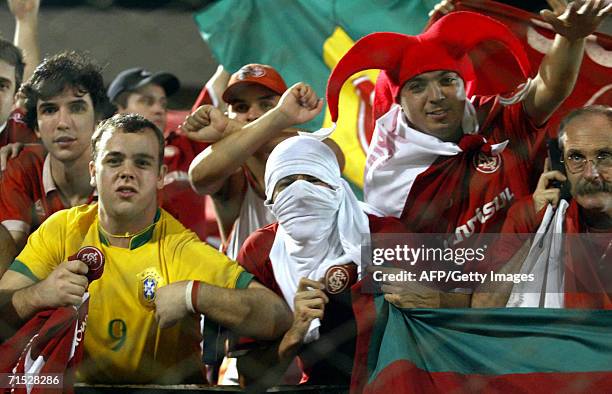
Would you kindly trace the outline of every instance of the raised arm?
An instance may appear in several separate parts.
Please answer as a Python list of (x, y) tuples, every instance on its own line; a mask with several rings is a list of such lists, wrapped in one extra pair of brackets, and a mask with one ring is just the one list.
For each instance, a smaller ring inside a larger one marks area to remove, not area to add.
[(583, 57), (586, 37), (595, 32), (603, 20), (612, 10), (612, 3), (607, 5), (605, 0), (577, 0), (566, 5), (564, 0), (548, 0), (553, 10), (542, 10), (541, 15), (544, 20), (551, 24), (556, 33), (551, 49), (543, 59), (525, 102), (525, 110), (534, 122), (539, 125), (543, 124), (571, 93), (574, 88), (579, 72)]
[(40, 62), (40, 51), (38, 41), (38, 13), (40, 0), (7, 0), (10, 9), (15, 18), (16, 23), (14, 39), (14, 45), (21, 49), (23, 53), (25, 65), (23, 80), (28, 80)]
[(202, 140), (201, 136), (211, 135), (215, 129), (220, 139), (197, 156), (192, 163), (189, 170), (190, 179), (195, 189), (202, 194), (215, 194), (222, 186), (226, 179), (230, 176), (258, 150), (270, 140), (279, 136), (286, 129), (294, 125), (306, 122), (314, 118), (321, 111), (323, 104), (314, 91), (307, 84), (298, 83), (286, 91), (275, 108), (268, 112), (252, 123), (239, 127), (239, 123), (227, 120), (221, 121), (218, 116), (223, 116), (217, 109), (208, 108), (210, 122), (206, 122), (206, 116), (200, 124), (184, 124), (183, 128), (189, 137), (196, 140)]

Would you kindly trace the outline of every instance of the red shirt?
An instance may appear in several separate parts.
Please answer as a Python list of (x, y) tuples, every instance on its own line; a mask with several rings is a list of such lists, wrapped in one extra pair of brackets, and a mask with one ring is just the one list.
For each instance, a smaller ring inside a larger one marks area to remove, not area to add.
[[(259, 282), (276, 293), (282, 298), (283, 294), (275, 279), (271, 262), (269, 256), (278, 228), (278, 221), (257, 230), (249, 236), (242, 246), (238, 255), (237, 260), (246, 270), (254, 275)], [(398, 219), (390, 217), (379, 217), (372, 215), (368, 215), (370, 229), (371, 233), (390, 233), (401, 234), (406, 232), (406, 228)]]
[[(42, 145), (31, 145), (24, 148), (17, 157), (8, 161), (6, 170), (0, 180), (0, 221), (8, 230), (28, 233), (34, 230), (47, 218), (52, 214), (63, 209), (70, 208), (63, 204), (58, 190), (51, 177), (50, 159)], [(92, 194), (88, 203), (95, 199)]]
[[(612, 309), (612, 237), (608, 236), (611, 230), (603, 231), (588, 228), (581, 216), (580, 208), (574, 199), (566, 210), (563, 226), (564, 239), (563, 254), (563, 259), (565, 275), (565, 308)], [(498, 249), (502, 259), (511, 257), (513, 251), (529, 238), (530, 233), (535, 233), (543, 220), (546, 207), (536, 213), (533, 204), (531, 196), (527, 196), (512, 207), (502, 229), (504, 233), (516, 233), (515, 242), (507, 240), (506, 245)], [(510, 234), (504, 234), (507, 238)]]
[(5, 127), (0, 132), (0, 147), (4, 146), (8, 144), (17, 142), (28, 143), (34, 143), (39, 141), (34, 132), (34, 131), (28, 128), (24, 120), (24, 113), (18, 109), (13, 111), (7, 120)]
[(171, 131), (166, 138), (166, 145), (164, 153), (164, 163), (169, 169), (164, 181), (164, 187), (160, 193), (161, 206), (187, 228), (195, 232), (201, 240), (205, 240), (209, 236), (218, 236), (218, 228), (210, 209), (207, 215), (206, 205), (207, 201), (205, 196), (198, 195), (191, 187), (188, 177), (188, 170), (192, 161), (207, 145), (193, 141), (182, 135)]
[(545, 135), (544, 129), (535, 126), (525, 112), (521, 102), (508, 106), (502, 106), (496, 96), (476, 97), (474, 105), (477, 109), (483, 107), (490, 108), (488, 116), (482, 125), (480, 134), (492, 144), (497, 144), (509, 140), (508, 146), (498, 156), (488, 156), (480, 151), (464, 152), (454, 156), (441, 156), (424, 172), (415, 179), (400, 219), (415, 232), (426, 233), (443, 233), (454, 234), (459, 243), (474, 234), (499, 232), (511, 204), (521, 197), (529, 194), (535, 184), (540, 173), (542, 141)]
[[(352, 311), (352, 304), (349, 292), (345, 292), (335, 295), (329, 295), (330, 301), (325, 308), (325, 312), (320, 329), (320, 339), (306, 346), (301, 353), (300, 357), (306, 366), (309, 384), (349, 384), (352, 367), (352, 362), (346, 362), (353, 359), (354, 351), (354, 341), (357, 335), (354, 318)], [(237, 260), (246, 270), (254, 275), (259, 282), (276, 293), (282, 298), (283, 295), (275, 279), (271, 261), (269, 256), (279, 223), (275, 222), (256, 231), (249, 236), (240, 250)], [(397, 219), (387, 217), (383, 218), (368, 215), (371, 233), (402, 233), (406, 231), (405, 227)]]

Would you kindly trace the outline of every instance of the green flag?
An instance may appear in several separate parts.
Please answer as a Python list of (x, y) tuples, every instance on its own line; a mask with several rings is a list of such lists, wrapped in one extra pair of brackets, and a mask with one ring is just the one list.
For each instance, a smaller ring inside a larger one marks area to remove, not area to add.
[(406, 393), (422, 392), (459, 393), (483, 392), (508, 393), (539, 393), (543, 392), (590, 393), (608, 392), (612, 384), (612, 311), (604, 310), (541, 309), (535, 308), (471, 309), (400, 309), (391, 305), (380, 296), (358, 295), (354, 307), (358, 329), (357, 346), (351, 388), (353, 392), (377, 393), (381, 392)]
[[(253, 63), (269, 64), (279, 71), (289, 86), (301, 81), (311, 84), (320, 97), (324, 97), (327, 79), (331, 70), (340, 58), (357, 39), (376, 31), (389, 31), (411, 34), (419, 34), (428, 21), (428, 13), (438, 1), (395, 0), (223, 0), (212, 4), (195, 14), (195, 21), (217, 60), (230, 72), (234, 72), (244, 64)], [(372, 131), (371, 124), (363, 121), (370, 111), (370, 93), (373, 88), (377, 72), (358, 73), (346, 84), (342, 94), (343, 115), (332, 138), (340, 145), (346, 156), (345, 176), (356, 188), (362, 188), (365, 153)], [(330, 123), (325, 112), (303, 127), (315, 130)]]

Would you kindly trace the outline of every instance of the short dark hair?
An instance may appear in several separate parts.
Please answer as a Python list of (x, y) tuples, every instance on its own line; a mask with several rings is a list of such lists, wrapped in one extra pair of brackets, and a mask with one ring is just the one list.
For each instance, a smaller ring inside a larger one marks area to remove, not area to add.
[(23, 58), (21, 50), (10, 42), (1, 38), (0, 39), (0, 59), (15, 68), (15, 94), (22, 83), (25, 65), (23, 61)]
[(68, 87), (74, 88), (82, 95), (89, 93), (92, 100), (96, 117), (100, 118), (108, 100), (106, 96), (100, 67), (94, 61), (84, 54), (73, 51), (65, 51), (45, 59), (36, 69), (28, 81), (21, 87), (21, 91), (25, 97), (25, 123), (32, 129), (37, 129), (37, 112), (36, 107), (39, 99), (46, 100), (60, 94)]
[(163, 163), (165, 142), (163, 132), (153, 123), (142, 116), (137, 114), (127, 113), (129, 114), (117, 114), (101, 122), (96, 128), (92, 137), (92, 159), (95, 163), (98, 153), (99, 143), (103, 135), (108, 132), (118, 130), (124, 133), (140, 133), (144, 132), (148, 129), (152, 130), (157, 138), (159, 145), (158, 155), (160, 168)]
[(612, 107), (605, 105), (589, 105), (587, 106), (581, 107), (573, 110), (564, 117), (561, 122), (559, 127), (558, 136), (558, 140), (560, 149), (563, 150), (566, 137), (565, 128), (572, 120), (580, 116), (585, 115), (591, 114), (596, 115), (601, 115), (607, 117), (608, 121), (612, 122)]

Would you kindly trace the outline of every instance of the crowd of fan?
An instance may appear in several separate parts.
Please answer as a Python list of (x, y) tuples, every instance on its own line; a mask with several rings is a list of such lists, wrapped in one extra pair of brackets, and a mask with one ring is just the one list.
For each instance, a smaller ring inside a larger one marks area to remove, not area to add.
[[(612, 227), (612, 107), (594, 105), (578, 109), (566, 116), (558, 131), (565, 173), (551, 167), (533, 141), (540, 140), (548, 119), (571, 93), (579, 73), (585, 38), (595, 31), (612, 6), (588, 0), (546, 16), (558, 35), (534, 78), (528, 80), (528, 62), (520, 43), (503, 24), (477, 14), (449, 12), (416, 42), (403, 35), (377, 32), (355, 43), (332, 72), (328, 85), (327, 103), (334, 122), (342, 109), (337, 100), (343, 83), (359, 70), (380, 69), (374, 105), (379, 114), (365, 173), (365, 202), (360, 202), (341, 175), (346, 157), (327, 131), (300, 133), (299, 125), (312, 120), (323, 110), (323, 101), (305, 81), (288, 87), (276, 69), (264, 64), (247, 64), (232, 74), (220, 69), (178, 130), (168, 126), (167, 99), (180, 89), (175, 75), (135, 67), (122, 72), (105, 88), (100, 69), (92, 59), (71, 50), (39, 60), (35, 34), (39, 1), (10, 1), (21, 34), (16, 44), (0, 39), (0, 302), (8, 317), (0, 335), (5, 339), (40, 310), (80, 304), (86, 290), (91, 295), (80, 380), (96, 383), (214, 383), (270, 386), (276, 384), (349, 384), (357, 333), (351, 300), (351, 285), (372, 273), (360, 267), (363, 240), (380, 233), (456, 233), (460, 226), (470, 223), (471, 242), (486, 233), (527, 234), (557, 226), (563, 233), (610, 233)], [(610, 309), (611, 244), (604, 238), (575, 254), (565, 281), (560, 285), (561, 300), (539, 299), (526, 306)], [(458, 285), (444, 288), (388, 282), (381, 285), (385, 300), (400, 308), (503, 307), (509, 305), (511, 289)], [(466, 65), (465, 53), (487, 38), (500, 41), (523, 69), (526, 82), (508, 96), (495, 95), (471, 99), (470, 83), (478, 78)], [(80, 247), (90, 245), (102, 250), (106, 258), (103, 278), (89, 284), (85, 262), (69, 259)], [(514, 257), (527, 239), (519, 237), (490, 267), (501, 273), (527, 272), (528, 259)], [(219, 252), (204, 242), (217, 232), (205, 218), (205, 196), (212, 198), (221, 244)], [(500, 195), (507, 197), (507, 207), (487, 212), (485, 208)], [(470, 38), (452, 39), (458, 26), (471, 25)], [(102, 113), (109, 100), (117, 113), (104, 121)], [(568, 184), (570, 198), (561, 195), (560, 183)], [(587, 268), (577, 266), (577, 260), (594, 262)], [(492, 166), (494, 171), (480, 171), (479, 164)], [(484, 220), (470, 221), (480, 209)], [(381, 267), (390, 274), (403, 268)]]

